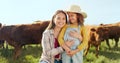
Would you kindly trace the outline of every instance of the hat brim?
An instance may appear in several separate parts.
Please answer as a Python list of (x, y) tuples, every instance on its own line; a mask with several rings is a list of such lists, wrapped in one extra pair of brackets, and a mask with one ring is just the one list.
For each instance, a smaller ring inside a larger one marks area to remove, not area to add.
[(83, 15), (84, 18), (87, 18), (87, 14), (84, 12), (77, 12), (65, 10), (65, 12), (67, 12), (78, 13), (82, 15)]

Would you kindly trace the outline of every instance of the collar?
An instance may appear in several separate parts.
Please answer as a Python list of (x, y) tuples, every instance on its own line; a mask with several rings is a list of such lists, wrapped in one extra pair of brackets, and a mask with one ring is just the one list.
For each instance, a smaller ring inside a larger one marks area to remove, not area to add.
[(52, 28), (50, 31), (50, 34), (54, 35), (52, 34), (54, 34), (54, 30)]

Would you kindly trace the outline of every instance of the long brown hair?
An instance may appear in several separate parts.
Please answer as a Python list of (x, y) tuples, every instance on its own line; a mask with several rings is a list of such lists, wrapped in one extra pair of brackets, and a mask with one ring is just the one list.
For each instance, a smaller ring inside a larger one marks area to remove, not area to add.
[(67, 14), (62, 10), (57, 10), (53, 16), (52, 18), (52, 22), (51, 20), (48, 27), (46, 28), (48, 29), (53, 29), (55, 27), (54, 18), (55, 18), (57, 14), (62, 13), (64, 14), (66, 19), (66, 24), (67, 22)]
[(2, 27), (2, 24), (0, 22), (0, 27)]
[(82, 14), (76, 13), (77, 15), (77, 19), (78, 23), (80, 26), (84, 26), (84, 18)]

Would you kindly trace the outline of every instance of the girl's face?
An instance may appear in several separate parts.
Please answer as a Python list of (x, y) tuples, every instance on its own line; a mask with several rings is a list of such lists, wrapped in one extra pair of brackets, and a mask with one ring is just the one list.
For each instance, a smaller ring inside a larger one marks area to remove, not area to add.
[(64, 15), (61, 11), (61, 13), (57, 14), (54, 19), (54, 24), (55, 22), (56, 27), (62, 28), (66, 23), (66, 18), (65, 13)]
[(77, 22), (77, 14), (70, 12), (68, 13), (69, 17), (69, 20), (71, 24), (76, 24)]

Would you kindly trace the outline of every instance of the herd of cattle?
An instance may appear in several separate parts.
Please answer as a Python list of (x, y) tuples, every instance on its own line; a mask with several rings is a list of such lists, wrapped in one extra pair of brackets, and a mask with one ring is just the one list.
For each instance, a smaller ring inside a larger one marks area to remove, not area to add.
[[(35, 23), (29, 24), (14, 25), (10, 25), (2, 26), (2, 24), (0, 24), (0, 45), (3, 45), (4, 44), (4, 40), (5, 41), (10, 45), (14, 47), (14, 59), (19, 58), (17, 57), (21, 54), (22, 46), (30, 44), (40, 44), (41, 42), (42, 34), (44, 30), (45, 30), (49, 23), (49, 21), (40, 21)], [(103, 24), (95, 26), (88, 26), (90, 31), (88, 31), (89, 35), (88, 47), (86, 49), (85, 55), (87, 54), (90, 47), (92, 45), (96, 47), (96, 56), (98, 56), (98, 53), (99, 47), (102, 41), (106, 40), (106, 42), (109, 47), (110, 48), (111, 48), (109, 44), (109, 39), (114, 39), (116, 43), (115, 46), (116, 47), (118, 47), (118, 45), (120, 34), (120, 22), (112, 24)]]

